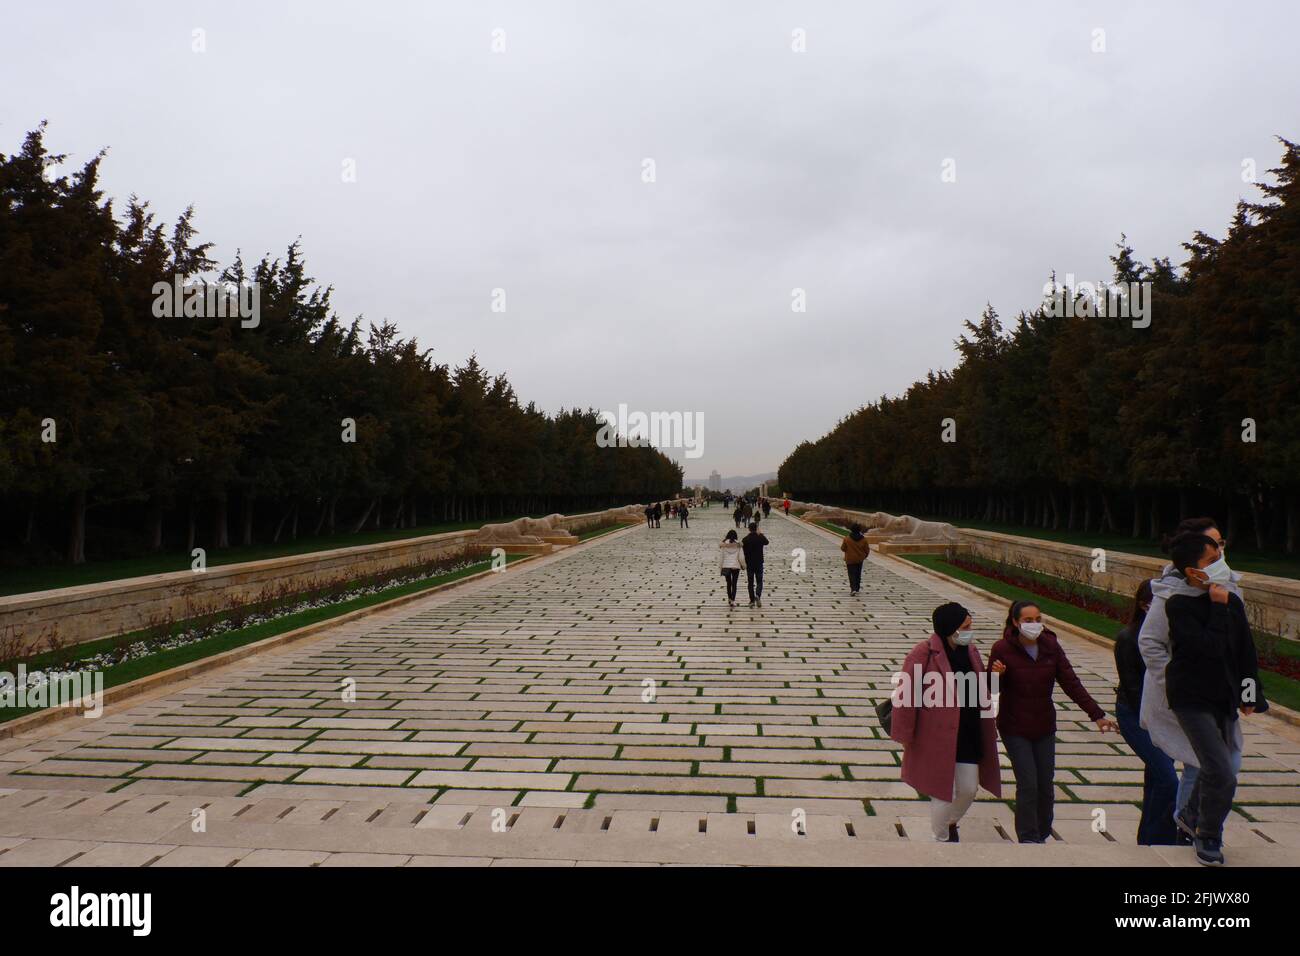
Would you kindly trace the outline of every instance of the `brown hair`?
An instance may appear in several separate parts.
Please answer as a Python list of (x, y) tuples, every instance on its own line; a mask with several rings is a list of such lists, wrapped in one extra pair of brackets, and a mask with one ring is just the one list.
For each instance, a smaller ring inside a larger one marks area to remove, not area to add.
[(1142, 605), (1149, 605), (1153, 596), (1150, 579), (1141, 582), (1134, 595), (1134, 599), (1128, 623), (1128, 628), (1132, 637), (1136, 638), (1145, 618), (1147, 611), (1143, 609)]

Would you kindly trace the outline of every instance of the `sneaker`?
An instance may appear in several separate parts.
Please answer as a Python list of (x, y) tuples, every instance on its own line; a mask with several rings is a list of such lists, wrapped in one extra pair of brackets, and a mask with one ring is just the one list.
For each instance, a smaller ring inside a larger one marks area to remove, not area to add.
[(761, 598), (756, 600), (757, 607), (760, 608), (762, 607), (762, 603)]
[(1197, 861), (1203, 865), (1210, 866), (1219, 866), (1224, 864), (1225, 860), (1221, 848), (1223, 843), (1220, 839), (1196, 837), (1194, 843)]
[(750, 608), (754, 608), (755, 606), (755, 602), (756, 601), (752, 600), (748, 603)]
[(1186, 838), (1186, 843), (1183, 845), (1189, 845), (1196, 837), (1196, 823), (1188, 813), (1187, 808), (1176, 813), (1174, 819), (1179, 835)]
[(948, 831), (948, 842), (953, 843), (959, 843), (959, 832), (956, 824), (950, 824)]

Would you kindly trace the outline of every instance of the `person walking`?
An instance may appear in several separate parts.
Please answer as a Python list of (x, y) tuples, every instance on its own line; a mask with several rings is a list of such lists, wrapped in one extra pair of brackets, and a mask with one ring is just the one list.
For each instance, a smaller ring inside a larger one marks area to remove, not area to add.
[(662, 505), (656, 502), (653, 512), (654, 528), (660, 528), (660, 523), (662, 515)]
[(727, 596), (730, 609), (734, 609), (735, 605), (740, 571), (745, 568), (744, 551), (737, 539), (737, 534), (735, 530), (729, 530), (719, 547), (721, 573), (724, 578)]
[(765, 518), (770, 517), (771, 504), (768, 498), (763, 498), (761, 505), (762, 513)]
[(1023, 600), (1012, 603), (1001, 638), (991, 649), (988, 668), (999, 676), (999, 711), (996, 722), (1016, 781), (1015, 824), (1019, 843), (1045, 843), (1050, 836), (1054, 813), (1054, 783), (1056, 708), (1051, 695), (1056, 684), (1095, 722), (1099, 730), (1108, 731), (1118, 729), (1083, 687), (1055, 634), (1044, 626), (1039, 606), (1031, 601)]
[(1114, 657), (1118, 678), (1115, 713), (1121, 735), (1144, 764), (1142, 809), (1137, 834), (1138, 845), (1171, 845), (1177, 842), (1174, 818), (1178, 781), (1173, 759), (1156, 746), (1149, 733), (1140, 726), (1139, 719), (1146, 667), (1138, 647), (1138, 636), (1152, 599), (1151, 582), (1143, 581), (1136, 591), (1128, 624), (1115, 636)]
[[(980, 785), (996, 798), (1002, 795), (993, 714), (981, 656), (973, 644), (972, 618), (967, 610), (955, 601), (936, 608), (932, 614), (933, 633), (909, 652), (895, 681), (889, 736), (903, 746), (901, 780), (929, 798), (931, 834), (936, 842), (959, 842), (958, 824), (973, 802)], [(926, 674), (937, 674), (945, 692), (937, 706), (923, 695)]]
[(783, 508), (786, 515), (788, 516), (790, 512), (791, 504), (790, 500), (786, 497), (783, 502)]
[[(1175, 821), (1187, 808), (1199, 772), (1195, 753), (1168, 703), (1166, 683), (1166, 672), (1171, 656), (1169, 626), (1166, 609), (1168, 599), (1178, 594), (1197, 596), (1201, 593), (1169, 564), (1163, 568), (1159, 577), (1152, 580), (1152, 601), (1138, 637), (1138, 646), (1146, 667), (1140, 714), (1140, 727), (1148, 731), (1155, 746), (1183, 765), (1176, 800)], [(1164, 541), (1165, 552), (1181, 534), (1191, 532), (1203, 533), (1217, 544), (1220, 556), (1225, 555), (1227, 544), (1216, 521), (1210, 517), (1185, 518)], [(1234, 775), (1240, 771), (1244, 749), (1244, 739), (1239, 722), (1233, 722), (1229, 751)], [(1186, 827), (1177, 826), (1176, 843), (1191, 846), (1196, 821), (1188, 819)], [(1239, 585), (1241, 575), (1233, 571), (1222, 587), (1245, 601)]]
[(870, 552), (869, 544), (859, 524), (855, 523), (851, 526), (849, 535), (843, 538), (841, 544), (841, 550), (844, 554), (851, 592), (851, 596), (857, 596), (860, 590), (863, 565)]
[(763, 570), (764, 566), (764, 549), (769, 543), (768, 539), (758, 531), (758, 523), (749, 523), (749, 533), (742, 541), (745, 560), (745, 566), (750, 603), (750, 607), (762, 607)]
[(689, 528), (688, 520), (689, 512), (687, 505), (684, 503), (679, 506), (678, 513), (681, 528)]
[(648, 504), (644, 511), (648, 528), (653, 528), (653, 506)]
[(733, 511), (733, 518), (737, 529), (742, 527), (743, 511), (739, 503)]
[(1191, 832), (1197, 861), (1210, 866), (1223, 865), (1222, 834), (1238, 781), (1231, 755), (1232, 743), (1237, 733), (1238, 713), (1245, 716), (1268, 709), (1259, 679), (1257, 655), (1243, 601), (1224, 586), (1232, 576), (1218, 542), (1202, 533), (1185, 531), (1170, 544), (1171, 565), (1197, 593), (1177, 593), (1167, 598), (1165, 608), (1169, 624), (1171, 656), (1165, 672), (1167, 701), (1194, 752), (1199, 770), (1187, 805), (1175, 819), (1179, 828)]

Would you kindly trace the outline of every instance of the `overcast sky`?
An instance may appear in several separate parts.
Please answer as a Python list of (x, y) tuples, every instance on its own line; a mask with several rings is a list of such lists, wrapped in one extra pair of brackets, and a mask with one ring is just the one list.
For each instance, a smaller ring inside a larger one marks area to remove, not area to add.
[[(102, 184), (120, 202), (135, 191), (168, 220), (193, 203), (200, 232), (220, 260), (279, 252), (299, 235), (311, 274), (333, 286), (340, 316), (391, 319), (448, 363), (474, 354), (548, 412), (570, 405), (704, 414), (703, 457), (684, 460), (688, 477), (773, 470), (801, 439), (815, 439), (860, 405), (956, 362), (952, 341), (989, 301), (1007, 319), (1036, 304), (1049, 271), (1101, 278), (1121, 231), (1143, 257), (1184, 258), (1180, 246), (1197, 228), (1221, 236), (1238, 198), (1253, 197), (1241, 164), (1252, 157), (1262, 174), (1280, 155), (1273, 136), (1300, 137), (1299, 6), (1294, 1), (1093, 3), (619, 2), (108, 2), (7, 3), (0, 43), (0, 152), (16, 152), (26, 131), (49, 119), (48, 146), (79, 164), (107, 146)], [(792, 312), (793, 289), (805, 290), (806, 313)], [(505, 289), (505, 313), (492, 312), (493, 289)], [(355, 182), (344, 182), (344, 161), (355, 161)], [(941, 176), (951, 158), (957, 181)]]

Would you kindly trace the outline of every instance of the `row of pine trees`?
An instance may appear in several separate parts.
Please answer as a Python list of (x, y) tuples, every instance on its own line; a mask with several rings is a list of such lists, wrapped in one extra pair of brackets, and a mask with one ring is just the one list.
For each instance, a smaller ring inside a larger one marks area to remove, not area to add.
[(1005, 326), (990, 305), (956, 342), (960, 358), (955, 370), (932, 372), (897, 398), (884, 397), (856, 410), (820, 440), (800, 444), (780, 466), (780, 486), (799, 498), (939, 518), (1154, 538), (1182, 517), (1209, 512), (1227, 525), (1227, 536), (1252, 549), (1296, 551), (1300, 544), (1300, 148), (1282, 139), (1283, 155), (1257, 202), (1241, 202), (1223, 240), (1198, 232), (1184, 245), (1188, 259), (1177, 268), (1166, 258), (1142, 264), (1122, 237), (1114, 256), (1114, 282), (1151, 282), (1151, 325), (1143, 329), (1120, 317), (1056, 317), (1040, 303)]
[[(46, 152), (43, 125), (11, 156), (0, 155), (0, 551), (9, 560), (61, 559), (72, 562), (184, 547), (280, 542), (300, 536), (583, 510), (670, 497), (681, 488), (682, 469), (654, 448), (599, 448), (594, 440), (601, 423), (594, 410), (567, 410), (551, 416), (520, 402), (504, 376), (487, 373), (474, 358), (452, 369), (392, 326), (343, 322), (331, 311), (330, 291), (310, 277), (296, 242), (282, 258), (219, 266), (197, 237), (191, 209), (167, 227), (134, 195), (119, 214), (96, 186), (102, 154), (69, 176), (49, 173), (64, 157)], [(157, 317), (155, 285), (179, 276), (258, 284), (260, 315), (256, 328), (237, 318)]]

